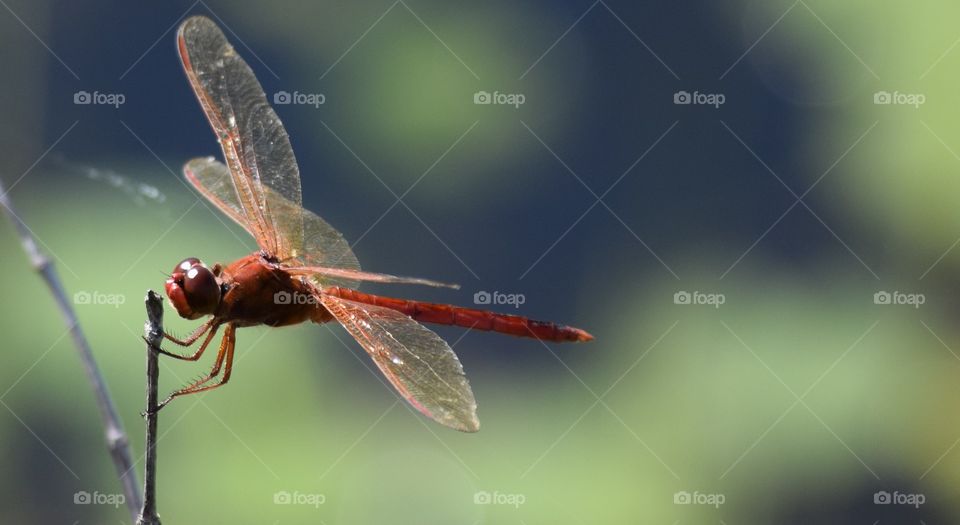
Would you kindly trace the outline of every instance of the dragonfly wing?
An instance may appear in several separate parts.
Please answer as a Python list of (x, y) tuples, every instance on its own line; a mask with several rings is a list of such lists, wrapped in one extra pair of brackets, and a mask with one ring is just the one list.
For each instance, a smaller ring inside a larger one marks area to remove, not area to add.
[(443, 425), (465, 432), (476, 432), (479, 428), (475, 399), (457, 356), (446, 342), (434, 333), (404, 314), (390, 309), (356, 302), (321, 293), (321, 301), (327, 309), (364, 348), (384, 375), (401, 395), (416, 409)]
[(293, 275), (308, 275), (316, 281), (322, 282), (347, 280), (396, 284), (410, 284), (458, 289), (460, 285), (420, 278), (399, 276), (333, 267), (313, 266), (286, 266), (284, 270)]
[[(304, 230), (303, 250), (296, 259), (305, 263), (332, 269), (328, 274), (311, 273), (311, 277), (314, 282), (322, 287), (331, 286), (357, 287), (359, 282), (353, 272), (361, 274), (359, 262), (342, 234), (320, 217), (278, 195), (268, 186), (263, 189), (277, 209), (284, 209), (292, 213), (297, 212), (301, 214)], [(220, 210), (255, 236), (255, 232), (251, 230), (250, 223), (246, 220), (240, 198), (234, 186), (229, 168), (212, 157), (192, 159), (184, 167), (184, 174), (189, 183)]]
[(247, 219), (227, 166), (211, 157), (192, 159), (185, 164), (183, 170), (185, 178), (195, 189), (222, 212), (243, 227), (252, 235), (256, 236), (256, 232), (252, 230), (252, 225)]
[(322, 288), (329, 286), (342, 286), (350, 288), (357, 288), (360, 282), (349, 274), (353, 271), (359, 272), (361, 268), (359, 261), (346, 240), (341, 233), (323, 219), (304, 208), (303, 213), (304, 241), (303, 252), (299, 258), (305, 265), (337, 268), (345, 271), (343, 276), (329, 275), (325, 276), (317, 274), (309, 277), (314, 283)]
[(203, 16), (188, 18), (179, 28), (178, 45), (182, 63), (192, 87), (221, 145), (242, 213), (248, 231), (252, 231), (260, 247), (282, 259), (299, 255), (303, 246), (303, 220), (299, 210), (302, 203), (299, 172), (289, 139), (280, 120), (269, 104), (261, 86), (249, 66), (235, 51), (215, 23)]

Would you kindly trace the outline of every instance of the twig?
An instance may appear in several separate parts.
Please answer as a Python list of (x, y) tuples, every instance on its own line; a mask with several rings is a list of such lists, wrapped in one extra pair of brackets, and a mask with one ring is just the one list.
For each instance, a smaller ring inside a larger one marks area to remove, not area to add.
[(143, 506), (137, 519), (137, 525), (160, 525), (160, 520), (156, 508), (156, 451), (158, 408), (158, 354), (157, 349), (163, 340), (163, 329), (162, 325), (163, 305), (162, 299), (153, 290), (149, 290), (145, 299), (148, 320), (145, 326), (145, 336), (147, 344), (147, 384), (146, 388), (147, 404), (145, 415), (147, 421), (146, 444), (146, 451)]
[(1, 181), (0, 183), (0, 204), (15, 227), (23, 248), (30, 260), (31, 264), (48, 286), (63, 317), (94, 393), (104, 427), (107, 446), (120, 480), (128, 509), (135, 519), (141, 505), (141, 498), (138, 487), (128, 440), (103, 377), (98, 367), (59, 277), (51, 262), (39, 249), (32, 233), (16, 212)]

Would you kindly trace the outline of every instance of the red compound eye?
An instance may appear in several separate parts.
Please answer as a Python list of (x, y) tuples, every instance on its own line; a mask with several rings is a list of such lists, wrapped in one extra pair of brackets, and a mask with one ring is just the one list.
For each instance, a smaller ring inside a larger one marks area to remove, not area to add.
[(193, 319), (214, 313), (220, 301), (220, 284), (213, 272), (208, 268), (197, 258), (187, 258), (175, 267), (172, 275), (166, 282), (165, 289), (171, 303), (182, 317)]

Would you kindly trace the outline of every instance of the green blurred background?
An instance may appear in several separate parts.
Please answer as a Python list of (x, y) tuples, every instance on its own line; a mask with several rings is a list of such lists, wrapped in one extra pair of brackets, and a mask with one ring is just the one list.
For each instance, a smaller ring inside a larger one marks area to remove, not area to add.
[[(62, 3), (7, 0), (0, 10), (0, 175), (27, 224), (56, 263), (70, 294), (81, 293), (76, 309), (118, 405), (138, 459), (143, 453), (143, 293), (162, 288), (165, 273), (187, 255), (224, 263), (254, 250), (253, 241), (184, 186), (179, 167), (189, 158), (220, 153), (174, 55), (174, 29), (187, 13), (215, 17), (270, 93), (323, 93), (324, 105), (277, 105), (300, 161), (305, 204), (346, 233), (366, 269), (461, 282), (461, 291), (368, 287), (375, 292), (470, 305), (478, 291), (524, 294), (523, 314), (581, 326), (598, 337), (592, 344), (552, 346), (496, 335), (438, 328), (459, 354), (479, 402), (481, 432), (462, 435), (422, 418), (379, 381), (362, 351), (335, 325), (240, 330), (233, 380), (223, 389), (176, 401), (160, 415), (159, 507), (165, 523), (583, 523), (956, 523), (960, 474), (960, 333), (956, 326), (960, 231), (959, 6), (950, 2), (772, 1), (638, 3), (621, 1), (441, 2), (272, 2)], [(0, 325), (0, 511), (3, 523), (130, 523), (124, 506), (75, 503), (80, 493), (104, 503), (121, 490), (107, 455), (93, 397), (54, 303), (7, 225), (1, 227), (3, 309)], [(162, 362), (162, 392), (171, 391), (209, 368), (210, 355), (200, 363)], [(524, 94), (522, 106), (473, 104), (479, 91)], [(73, 103), (78, 91), (124, 95), (120, 107)], [(675, 104), (677, 93), (724, 95), (723, 105)], [(182, 335), (195, 326), (167, 309), (167, 328)]]

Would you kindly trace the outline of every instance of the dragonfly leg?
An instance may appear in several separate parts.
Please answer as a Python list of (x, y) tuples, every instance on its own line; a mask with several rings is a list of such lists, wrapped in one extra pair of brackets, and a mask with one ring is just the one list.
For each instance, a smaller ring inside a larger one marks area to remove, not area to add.
[(202, 324), (196, 329), (186, 338), (181, 340), (165, 332), (164, 334), (164, 338), (180, 346), (186, 347), (190, 346), (205, 333), (213, 327), (214, 318), (211, 318), (210, 320)]
[[(196, 330), (188, 339), (193, 339), (190, 344), (195, 341), (205, 332), (207, 332), (207, 336), (197, 351), (192, 354), (186, 355), (174, 353), (170, 352), (159, 347), (156, 348), (157, 352), (180, 360), (193, 361), (200, 359), (206, 349), (218, 331), (220, 325), (214, 325), (207, 323), (201, 327), (204, 331)], [(198, 334), (195, 338), (193, 334)]]
[[(209, 374), (185, 387), (172, 393), (162, 402), (157, 407), (158, 410), (167, 404), (175, 398), (180, 396), (202, 392), (216, 388), (225, 384), (229, 381), (231, 375), (234, 355), (235, 343), (235, 328), (233, 324), (228, 324), (221, 342), (215, 362)], [(222, 367), (225, 372), (218, 382), (211, 384), (207, 384), (219, 375)]]

